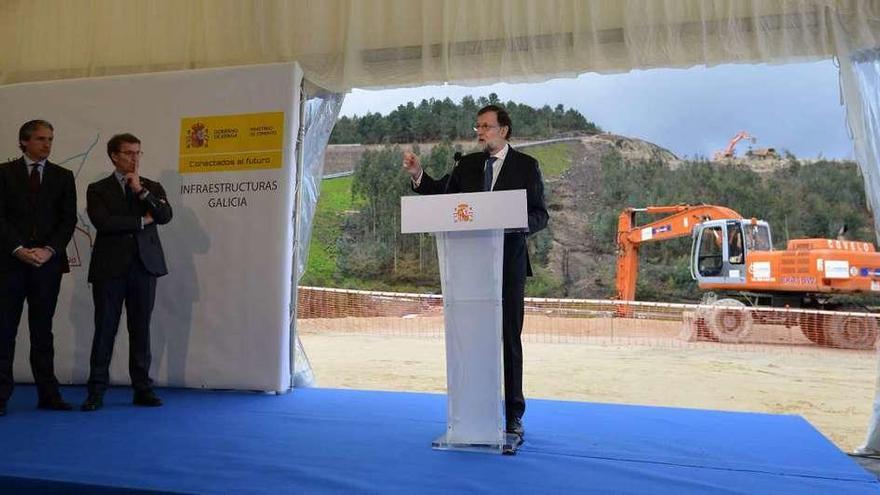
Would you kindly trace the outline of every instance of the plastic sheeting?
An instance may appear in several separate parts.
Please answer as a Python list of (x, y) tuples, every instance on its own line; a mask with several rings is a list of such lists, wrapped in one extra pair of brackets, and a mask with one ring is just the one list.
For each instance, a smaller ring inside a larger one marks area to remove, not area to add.
[(296, 329), (297, 287), (307, 265), (310, 241), (323, 172), (325, 150), (343, 102), (344, 95), (336, 93), (322, 93), (312, 96), (307, 95), (307, 87), (302, 90), (305, 100), (302, 106), (303, 124), (298, 139), (297, 151), (299, 155), (297, 161), (299, 165), (297, 181), (295, 223), (293, 271), (291, 298), (291, 333), (293, 337), (292, 361), (293, 365), (292, 380), (294, 387), (309, 387), (315, 385), (315, 379), (307, 356)]
[(841, 63), (842, 86), (846, 101), (850, 128), (853, 135), (853, 141), (856, 158), (864, 179), (869, 207), (873, 210), (875, 232), (880, 236), (880, 218), (877, 214), (880, 210), (880, 136), (880, 48), (855, 52), (848, 63)]
[(296, 220), (298, 237), (296, 247), (297, 263), (295, 267), (298, 281), (304, 273), (307, 264), (309, 244), (324, 168), (324, 157), (328, 141), (342, 105), (344, 95), (334, 93), (315, 96), (309, 96), (306, 102), (304, 115), (305, 133), (302, 145), (303, 154), (302, 173), (299, 183), (299, 201)]
[[(868, 50), (858, 50), (850, 57), (840, 58), (841, 89), (846, 102), (848, 123), (853, 137), (853, 142), (856, 158), (865, 182), (866, 196), (874, 218), (875, 235), (880, 239), (880, 174), (880, 47)], [(880, 374), (878, 374), (872, 413), (864, 445), (858, 449), (856, 453), (876, 455), (880, 453)]]

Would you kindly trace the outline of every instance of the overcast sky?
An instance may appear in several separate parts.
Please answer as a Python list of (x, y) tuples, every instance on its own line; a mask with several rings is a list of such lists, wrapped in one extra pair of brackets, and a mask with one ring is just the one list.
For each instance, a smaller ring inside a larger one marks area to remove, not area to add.
[[(831, 61), (782, 65), (725, 65), (709, 68), (663, 69), (608, 75), (586, 74), (577, 78), (559, 79), (533, 84), (499, 84), (481, 87), (442, 86), (376, 91), (355, 90), (345, 98), (342, 115), (362, 115), (368, 112), (387, 114), (399, 105), (428, 98), (450, 98), (457, 102), (465, 95), (481, 96), (495, 91), (503, 102), (511, 100), (535, 106), (562, 104), (575, 109), (607, 131), (647, 140), (669, 149), (681, 157), (700, 155), (710, 157), (714, 151), (723, 148), (738, 131), (745, 130), (758, 138), (755, 147), (773, 147), (780, 151), (789, 150), (799, 157), (853, 158), (852, 150), (845, 124), (845, 114), (840, 102), (837, 69)], [(741, 154), (748, 149), (745, 142), (736, 149)]]

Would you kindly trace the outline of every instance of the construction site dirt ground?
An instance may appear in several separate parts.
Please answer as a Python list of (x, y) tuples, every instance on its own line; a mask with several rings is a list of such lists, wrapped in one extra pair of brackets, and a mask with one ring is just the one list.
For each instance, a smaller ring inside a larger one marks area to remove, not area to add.
[[(875, 392), (877, 357), (875, 352), (820, 348), (809, 344), (794, 331), (755, 327), (753, 343), (734, 345), (684, 340), (680, 322), (635, 322), (628, 325), (617, 323), (610, 332), (608, 322), (594, 321), (591, 328), (580, 319), (576, 332), (562, 318), (550, 323), (527, 318), (524, 340), (524, 388), (527, 399), (532, 398), (801, 415), (845, 452), (863, 443)], [(445, 393), (446, 381), (442, 317), (426, 318), (327, 318), (298, 320), (298, 331), (319, 387), (376, 390)]]

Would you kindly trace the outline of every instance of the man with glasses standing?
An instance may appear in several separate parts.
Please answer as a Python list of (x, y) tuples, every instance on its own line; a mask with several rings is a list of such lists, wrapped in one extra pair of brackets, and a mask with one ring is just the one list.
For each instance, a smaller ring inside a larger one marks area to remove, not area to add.
[(103, 397), (109, 385), (109, 369), (123, 304), (126, 308), (129, 337), (129, 371), (133, 390), (133, 405), (149, 407), (161, 407), (162, 401), (154, 393), (149, 375), (151, 362), (150, 339), (150, 320), (155, 298), (156, 278), (168, 273), (157, 226), (169, 223), (173, 215), (163, 187), (158, 183), (139, 176), (139, 165), (142, 154), (140, 139), (127, 133), (113, 136), (107, 143), (107, 152), (115, 169), (111, 176), (87, 186), (87, 213), (97, 232), (91, 259), (88, 278), (93, 287), (93, 298), (95, 309), (95, 332), (92, 344), (87, 398), (80, 409), (93, 412), (103, 407)]
[(22, 152), (21, 158), (0, 165), (0, 416), (6, 416), (7, 402), (14, 388), (13, 369), (15, 342), (24, 304), (27, 299), (30, 342), (30, 364), (38, 395), (38, 409), (70, 411), (73, 407), (62, 399), (54, 369), (54, 341), (52, 326), (62, 275), (70, 271), (66, 248), (74, 232), (77, 220), (75, 179), (72, 172), (48, 161), (54, 138), (53, 126), (45, 120), (31, 120), (20, 127), (19, 146)]
[(527, 194), (528, 232), (509, 232), (504, 235), (502, 298), (502, 320), (506, 431), (524, 437), (522, 419), (525, 409), (525, 401), (522, 390), (522, 348), (521, 337), (524, 313), (524, 293), (526, 277), (532, 275), (526, 243), (526, 237), (546, 227), (549, 217), (544, 200), (544, 187), (537, 160), (512, 148), (508, 142), (512, 133), (512, 123), (507, 111), (496, 105), (489, 105), (479, 110), (474, 128), (482, 151), (463, 156), (452, 172), (439, 179), (434, 179), (425, 173), (417, 156), (409, 152), (404, 152), (403, 167), (411, 176), (413, 190), (420, 194), (461, 193), (525, 189)]

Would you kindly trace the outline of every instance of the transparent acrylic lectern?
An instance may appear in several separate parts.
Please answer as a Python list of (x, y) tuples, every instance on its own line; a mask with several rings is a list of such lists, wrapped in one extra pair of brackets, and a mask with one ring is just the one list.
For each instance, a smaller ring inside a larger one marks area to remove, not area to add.
[(401, 233), (434, 233), (436, 237), (443, 298), (447, 372), (447, 431), (433, 442), (434, 449), (475, 451), (513, 454), (522, 441), (517, 435), (506, 435), (504, 421), (501, 284), (502, 280), (504, 230), (524, 230), (528, 227), (525, 190), (401, 197)]

